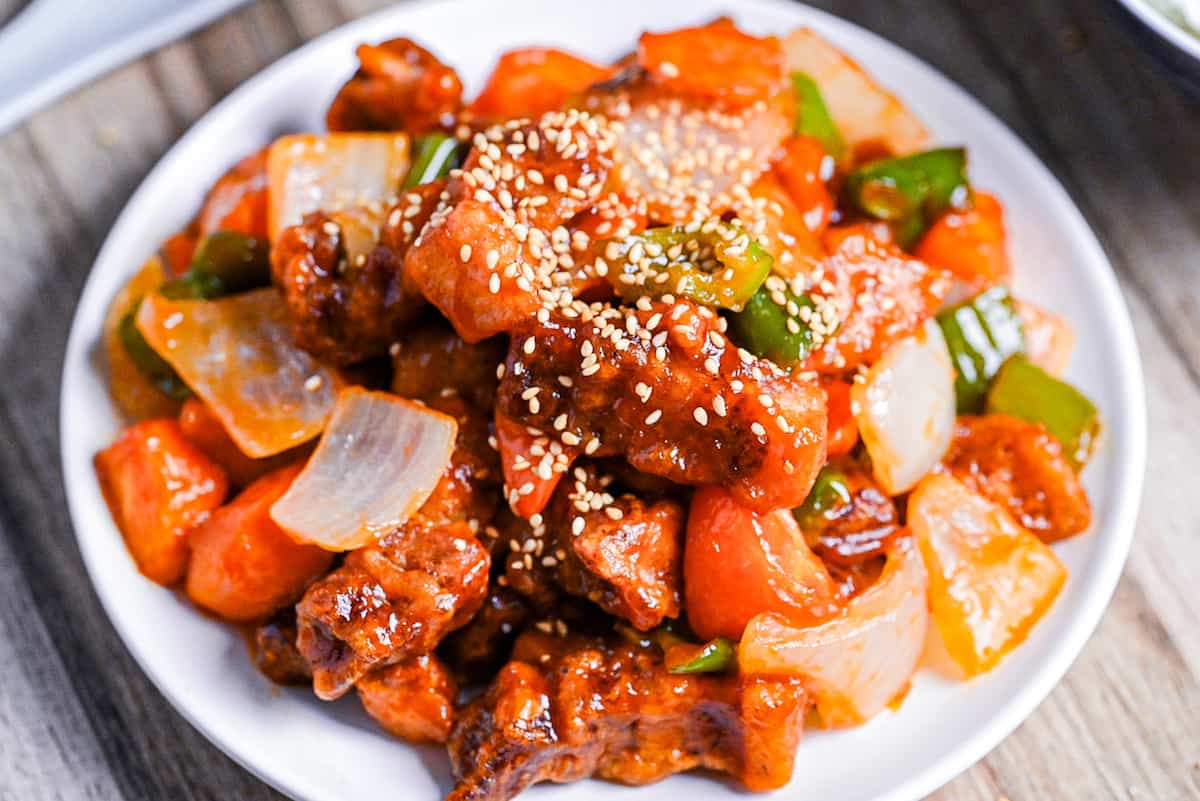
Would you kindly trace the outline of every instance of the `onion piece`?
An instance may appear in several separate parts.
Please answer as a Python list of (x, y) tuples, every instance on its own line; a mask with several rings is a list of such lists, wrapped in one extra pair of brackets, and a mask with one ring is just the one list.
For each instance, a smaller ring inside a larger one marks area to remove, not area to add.
[(323, 135), (303, 134), (280, 137), (271, 145), (268, 154), (269, 232), (272, 243), (283, 228), (299, 224), (307, 214), (317, 210), (333, 212), (356, 207), (376, 207), (379, 218), (395, 198), (410, 166), (409, 137), (402, 133), (334, 133)]
[(827, 107), (851, 153), (861, 144), (880, 143), (897, 156), (924, 150), (929, 140), (928, 131), (917, 116), (841, 50), (809, 28), (802, 27), (794, 30), (782, 41), (788, 71), (801, 71), (816, 82)]
[(135, 321), (139, 330), (151, 346), (206, 403), (241, 450), (252, 458), (268, 457), (308, 441), (322, 432), (340, 384), (340, 377), (294, 343), (283, 298), (276, 289), (266, 288), (214, 300), (172, 300), (155, 293), (145, 297)]
[(390, 393), (348, 387), (339, 394), (330, 421), (312, 457), (290, 488), (271, 508), (271, 518), (296, 540), (336, 551), (358, 549), (405, 522), (425, 502), (449, 466), (457, 431), (456, 419)]
[(890, 495), (899, 495), (913, 487), (943, 456), (948, 447), (956, 420), (955, 375), (944, 338), (936, 322), (931, 319), (913, 336), (896, 342), (867, 373), (864, 382), (855, 384), (852, 390), (852, 409), (871, 460), (874, 477)]
[(799, 675), (815, 700), (817, 711), (825, 727), (857, 725), (873, 716), (904, 691), (922, 654), (929, 620), (926, 598), (927, 576), (920, 556), (910, 537), (902, 537), (890, 549), (885, 567), (877, 582), (849, 602), (840, 616), (811, 627), (795, 627), (779, 614), (767, 613), (755, 617), (746, 628), (739, 650), (739, 667), (744, 674)]

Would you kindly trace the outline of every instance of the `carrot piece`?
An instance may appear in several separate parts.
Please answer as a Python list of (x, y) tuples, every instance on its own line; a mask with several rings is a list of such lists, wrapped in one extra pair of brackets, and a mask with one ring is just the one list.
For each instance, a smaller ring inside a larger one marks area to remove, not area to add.
[(774, 173), (799, 209), (807, 229), (819, 235), (828, 227), (835, 204), (826, 182), (832, 171), (832, 160), (816, 139), (804, 136), (794, 136), (784, 141), (776, 155), (773, 167)]
[(247, 621), (262, 618), (297, 600), (309, 583), (329, 570), (334, 555), (316, 546), (297, 543), (272, 521), (269, 509), (291, 485), (302, 465), (297, 463), (263, 476), (193, 531), (190, 538), (192, 557), (187, 573), (186, 593), (194, 603), (230, 621)]
[(198, 243), (198, 238), (190, 228), (174, 234), (166, 239), (161, 248), (161, 252), (168, 274), (173, 277), (180, 277), (186, 273), (190, 265)]
[(183, 434), (226, 471), (234, 486), (245, 487), (264, 475), (294, 462), (299, 456), (294, 448), (271, 457), (256, 459), (245, 455), (231, 438), (221, 422), (203, 401), (195, 397), (185, 400), (179, 415), (179, 422)]
[(735, 107), (771, 98), (784, 88), (784, 54), (777, 37), (757, 38), (742, 32), (726, 17), (703, 26), (660, 33), (644, 33), (639, 40), (637, 54), (638, 64), (648, 71), (658, 83), (673, 92), (726, 101)]
[(870, 222), (866, 221), (833, 226), (826, 229), (822, 238), (823, 245), (828, 252), (836, 252), (849, 238), (860, 237), (880, 245), (892, 245), (894, 241), (891, 228), (883, 221)]
[(219, 230), (235, 231), (246, 235), (265, 239), (268, 233), (267, 148), (243, 159), (223, 175), (211, 189), (197, 218), (197, 233), (201, 237)]
[(834, 379), (824, 384), (827, 400), (827, 452), (829, 458), (849, 453), (859, 441), (858, 425), (852, 411), (851, 394), (852, 383)]
[(1034, 625), (1046, 614), (1064, 584), (1068, 572), (1052, 550), (1014, 520), (1004, 508), (988, 500), (947, 475), (931, 474), (916, 487), (908, 501), (908, 520), (926, 564), (930, 579), (929, 600), (932, 615), (950, 657), (971, 677), (987, 671), (1024, 640)]
[(973, 209), (962, 211), (953, 211), (943, 215), (929, 228), (916, 247), (914, 255), (932, 266), (944, 269), (973, 288), (980, 289), (1006, 282), (1011, 278), (1011, 267), (1006, 248), (1006, 235), (1003, 217), (1003, 207), (995, 197), (987, 193), (976, 192)]
[(142, 421), (126, 429), (116, 442), (95, 456), (94, 464), (103, 494), (114, 518), (139, 569), (147, 578), (165, 586), (175, 584), (184, 574), (188, 559), (187, 535), (192, 528), (205, 520), (224, 500), (229, 485), (224, 471), (184, 437), (177, 422), (171, 418)]
[(571, 96), (613, 76), (615, 70), (610, 67), (598, 65), (561, 50), (536, 47), (509, 51), (502, 55), (483, 89), (471, 105), (470, 110), (479, 116), (536, 117), (545, 112), (562, 108)]
[(497, 411), (495, 419), (496, 437), (505, 481), (510, 493), (509, 502), (514, 513), (526, 519), (543, 511), (564, 473), (551, 471), (549, 478), (544, 478), (536, 471), (543, 458), (532, 453), (532, 448), (538, 437), (531, 433), (522, 425)]

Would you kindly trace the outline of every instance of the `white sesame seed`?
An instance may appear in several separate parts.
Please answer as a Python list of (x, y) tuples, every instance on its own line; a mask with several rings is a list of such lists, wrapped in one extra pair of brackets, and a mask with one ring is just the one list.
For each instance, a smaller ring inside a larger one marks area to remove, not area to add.
[(313, 392), (319, 391), (323, 384), (323, 379), (321, 375), (317, 374), (318, 375), (313, 375), (307, 378), (304, 383), (304, 387), (306, 391)]
[(460, 253), (459, 253), (461, 261), (465, 263), (470, 261), (472, 250), (471, 245), (465, 243), (460, 249)]
[(698, 423), (702, 426), (706, 426), (708, 421), (707, 412), (701, 407), (696, 407), (693, 411), (693, 416), (697, 423)]

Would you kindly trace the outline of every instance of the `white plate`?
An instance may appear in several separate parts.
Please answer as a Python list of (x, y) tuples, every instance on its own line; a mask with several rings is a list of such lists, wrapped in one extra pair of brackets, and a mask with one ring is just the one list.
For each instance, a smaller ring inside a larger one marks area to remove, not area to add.
[[(1104, 447), (1085, 475), (1095, 506), (1094, 530), (1058, 548), (1072, 573), (1065, 592), (1025, 645), (988, 676), (961, 685), (922, 672), (902, 709), (855, 730), (808, 735), (800, 748), (793, 782), (779, 797), (828, 801), (909, 801), (926, 795), (980, 758), (1031, 713), (1067, 669), (1096, 625), (1119, 577), (1132, 537), (1145, 459), (1145, 413), (1141, 372), (1130, 322), (1110, 266), (1091, 231), (1056, 180), (1000, 121), (937, 72), (880, 38), (828, 15), (787, 2), (605, 0), (601, 15), (564, 0), (449, 0), (401, 4), (321, 37), (255, 77), (206, 115), (164, 158), (134, 195), (111, 232), (83, 294), (70, 338), (63, 377), (61, 433), (66, 486), (80, 547), (102, 602), (134, 657), (167, 698), (203, 733), (240, 763), (285, 793), (309, 801), (373, 797), (383, 787), (406, 799), (436, 799), (449, 788), (448, 767), (439, 749), (415, 749), (386, 737), (350, 699), (330, 705), (301, 690), (278, 691), (252, 667), (239, 634), (193, 611), (184, 600), (138, 575), (107, 512), (91, 467), (92, 454), (112, 442), (120, 423), (107, 393), (98, 340), (105, 306), (127, 276), (196, 210), (205, 189), (226, 167), (280, 133), (319, 127), (326, 103), (355, 66), (354, 45), (398, 35), (413, 36), (454, 65), (475, 91), (500, 50), (523, 44), (555, 43), (600, 60), (626, 53), (642, 28), (668, 28), (704, 20), (735, 7), (738, 22), (753, 32), (782, 34), (797, 24), (811, 24), (847, 49), (909, 101), (942, 141), (969, 144), (975, 183), (998, 193), (1007, 204), (1019, 293), (1067, 315), (1081, 334), (1070, 377), (1098, 403), (1108, 421)], [(597, 782), (535, 788), (528, 797), (564, 799), (733, 798), (732, 785), (691, 774), (637, 790)]]

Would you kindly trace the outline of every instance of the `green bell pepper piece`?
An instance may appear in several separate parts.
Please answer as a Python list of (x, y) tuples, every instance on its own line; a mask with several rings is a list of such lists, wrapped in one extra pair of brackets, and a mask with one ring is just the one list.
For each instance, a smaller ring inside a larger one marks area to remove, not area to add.
[(654, 227), (636, 235), (608, 242), (603, 250), (609, 262), (607, 278), (621, 298), (628, 301), (644, 296), (654, 297), (669, 294), (688, 298), (703, 305), (740, 311), (767, 277), (773, 264), (773, 257), (739, 226), (722, 222), (707, 224), (696, 231), (683, 226)]
[(270, 281), (269, 244), (264, 240), (233, 231), (218, 231), (203, 238), (198, 245), (188, 270), (181, 278), (167, 282), (160, 290), (164, 296), (173, 299), (212, 299), (268, 285)]
[(415, 152), (413, 162), (402, 186), (407, 189), (436, 180), (447, 175), (454, 168), (461, 164), (459, 140), (443, 133), (431, 133), (416, 139), (414, 148)]
[(941, 312), (936, 318), (944, 336), (956, 373), (955, 387), (957, 410), (961, 415), (979, 413), (983, 408), (987, 392), (994, 377), (1008, 358), (1025, 350), (1023, 331), (1014, 301), (1006, 287), (996, 286), (984, 291), (967, 301)]
[(1014, 355), (1007, 360), (996, 375), (986, 399), (986, 412), (1005, 414), (1031, 422), (1043, 424), (1049, 433), (1060, 441), (1065, 456), (1078, 471), (1090, 458), (1101, 429), (1101, 423), (1098, 411), (1089, 399), (1071, 385), (1051, 375), (1021, 355)]
[(161, 357), (146, 341), (136, 326), (136, 317), (141, 304), (140, 298), (120, 320), (118, 327), (118, 336), (136, 368), (148, 379), (157, 390), (176, 401), (182, 401), (192, 394), (190, 388), (178, 375), (172, 366)]
[(845, 192), (852, 205), (871, 216), (891, 223), (899, 244), (906, 249), (912, 246), (936, 218), (950, 209), (968, 206), (971, 198), (970, 187), (966, 174), (966, 151), (962, 148), (939, 148), (907, 156), (880, 160), (865, 165), (846, 176)]
[(782, 291), (788, 305), (779, 305), (774, 293), (763, 286), (753, 295), (742, 310), (729, 316), (730, 334), (734, 341), (757, 356), (769, 359), (779, 365), (785, 367), (804, 361), (812, 350), (813, 338), (811, 328), (794, 314), (789, 312), (789, 307), (800, 308), (815, 308), (814, 303), (807, 294), (797, 295), (789, 289)]
[(798, 135), (809, 136), (819, 141), (826, 153), (837, 162), (841, 162), (845, 154), (845, 143), (825, 104), (818, 86), (810, 76), (802, 72), (792, 72), (791, 77), (797, 104), (794, 127), (794, 132)]
[(847, 477), (842, 471), (831, 465), (827, 465), (820, 470), (809, 494), (802, 505), (793, 510), (793, 516), (802, 528), (808, 528), (812, 522), (823, 516), (827, 512), (850, 503), (852, 499)]
[(698, 651), (685, 662), (668, 667), (669, 672), (673, 674), (685, 674), (723, 672), (734, 666), (736, 662), (736, 648), (730, 640), (722, 637), (718, 637), (701, 646)]

